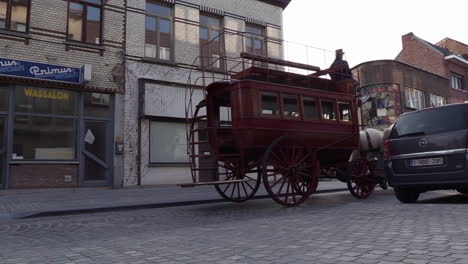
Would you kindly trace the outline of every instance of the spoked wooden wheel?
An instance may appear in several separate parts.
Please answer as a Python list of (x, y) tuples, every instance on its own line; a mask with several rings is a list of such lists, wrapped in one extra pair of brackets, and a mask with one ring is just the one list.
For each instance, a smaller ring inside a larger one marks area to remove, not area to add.
[(359, 199), (364, 199), (368, 197), (373, 191), (375, 187), (377, 182), (372, 167), (368, 161), (364, 159), (359, 159), (351, 162), (350, 174), (348, 178), (347, 185), (349, 190), (353, 196)]
[(302, 146), (289, 141), (285, 136), (277, 139), (269, 146), (264, 155), (262, 166), (262, 176), (265, 188), (273, 200), (282, 205), (287, 206), (297, 206), (306, 200), (310, 194), (316, 190), (318, 182), (318, 163), (314, 153), (310, 153)]
[(229, 183), (217, 184), (216, 183), (215, 187), (218, 193), (225, 199), (234, 202), (240, 203), (248, 200), (252, 198), (258, 190), (260, 182), (259, 170), (257, 170), (247, 174), (243, 169), (240, 161), (236, 160), (237, 161), (219, 161), (218, 168), (220, 179)]

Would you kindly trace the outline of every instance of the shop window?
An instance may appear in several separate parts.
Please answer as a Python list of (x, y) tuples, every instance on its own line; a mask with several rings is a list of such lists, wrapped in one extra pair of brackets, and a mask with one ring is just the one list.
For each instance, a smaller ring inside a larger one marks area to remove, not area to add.
[(170, 7), (150, 2), (146, 2), (145, 48), (145, 56), (149, 58), (154, 58), (164, 60), (171, 60), (172, 33), (172, 27), (171, 22), (172, 10)]
[(110, 109), (110, 95), (108, 94), (92, 93), (85, 93), (84, 96), (84, 116), (89, 117), (107, 118), (109, 117)]
[(316, 101), (316, 98), (304, 97), (303, 101), (304, 111), (304, 117), (307, 119), (318, 119), (319, 114), (318, 113)]
[(155, 122), (150, 122), (150, 163), (181, 163), (185, 164), (189, 162), (189, 159), (187, 153), (187, 144), (186, 125), (185, 123), (171, 122)]
[(352, 121), (351, 116), (351, 107), (350, 103), (339, 102), (338, 105), (339, 115), (340, 121), (345, 121), (347, 122)]
[(265, 28), (261, 26), (250, 24), (246, 24), (245, 48), (247, 53), (249, 53), (259, 55), (266, 55), (265, 48), (266, 48), (265, 41)]
[(267, 115), (278, 115), (279, 111), (278, 99), (278, 95), (275, 93), (268, 93), (265, 92), (261, 93), (261, 113)]
[(20, 32), (28, 32), (28, 20), (30, 5), (30, 0), (0, 0), (0, 29), (2, 29)]
[(465, 90), (464, 85), (464, 80), (463, 76), (453, 73), (451, 73), (451, 87), (457, 89), (461, 90)]
[(5, 89), (0, 87), (0, 112), (6, 112), (8, 111), (9, 101), (9, 89)]
[(20, 115), (16, 114), (14, 124), (13, 145), (12, 160), (72, 160), (76, 159), (75, 149), (76, 141), (76, 120), (63, 118), (43, 117)]
[(19, 86), (15, 89), (16, 91), (15, 108), (16, 112), (29, 113), (54, 114), (55, 115), (76, 115), (76, 104), (78, 96), (78, 93), (72, 91), (56, 89), (49, 89), (23, 86)]
[(101, 37), (102, 0), (69, 0), (68, 25), (68, 33), (67, 35), (69, 40), (79, 41), (94, 44), (101, 44)]
[(300, 113), (298, 101), (298, 97), (293, 95), (284, 95), (282, 96), (283, 100), (283, 116), (286, 117), (300, 118)]
[(322, 118), (325, 120), (336, 120), (335, 113), (334, 103), (330, 101), (322, 101)]
[(444, 97), (432, 94), (430, 94), (430, 101), (431, 107), (435, 107), (445, 105), (446, 103), (446, 98)]
[(405, 92), (406, 98), (406, 106), (409, 108), (416, 109), (420, 110), (425, 108), (425, 101), (424, 94), (422, 91), (410, 88), (406, 88)]
[(222, 64), (220, 59), (222, 55), (222, 47), (221, 24), (222, 19), (221, 18), (209, 15), (200, 15), (199, 39), (200, 43), (200, 54), (202, 61), (202, 66), (210, 68), (221, 69), (223, 64)]

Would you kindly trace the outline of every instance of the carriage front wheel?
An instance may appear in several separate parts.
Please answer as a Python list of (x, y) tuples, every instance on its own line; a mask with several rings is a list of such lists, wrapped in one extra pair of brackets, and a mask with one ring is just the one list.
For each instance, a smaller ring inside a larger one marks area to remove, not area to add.
[(278, 203), (285, 206), (297, 206), (306, 200), (310, 194), (316, 190), (318, 182), (319, 165), (314, 152), (308, 151), (305, 147), (291, 141), (286, 137), (280, 137), (273, 141), (264, 154), (262, 162), (262, 177), (266, 191), (267, 191), (272, 199)]
[(347, 185), (350, 192), (353, 196), (359, 199), (364, 199), (370, 196), (374, 189), (376, 185), (377, 181), (375, 176), (373, 167), (371, 163), (365, 159), (358, 159), (350, 163), (350, 167), (349, 169), (350, 173), (347, 180)]
[(218, 173), (221, 181), (224, 181), (225, 183), (215, 185), (216, 190), (220, 196), (229, 201), (238, 203), (246, 201), (252, 198), (258, 190), (261, 179), (259, 173), (260, 175), (258, 168), (256, 171), (251, 169), (246, 171), (254, 171), (251, 173), (247, 173), (243, 168), (241, 160), (233, 160), (231, 161), (219, 161), (218, 168)]

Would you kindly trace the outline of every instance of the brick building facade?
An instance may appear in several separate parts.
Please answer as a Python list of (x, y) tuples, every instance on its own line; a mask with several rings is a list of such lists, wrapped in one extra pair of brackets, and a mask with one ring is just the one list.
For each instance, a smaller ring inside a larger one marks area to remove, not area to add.
[(45, 0), (31, 0), (19, 1), (7, 0), (0, 2), (0, 185), (8, 188), (106, 186), (112, 185), (114, 166), (114, 104), (115, 94), (123, 91), (123, 65), (125, 10), (123, 0), (79, 0), (67, 1)]
[[(213, 80), (224, 79), (231, 73), (240, 69), (235, 62), (229, 59), (239, 57), (241, 52), (246, 51), (278, 58), (282, 58), (282, 12), (290, 0), (239, 0), (235, 1), (225, 0), (137, 0), (129, 2), (126, 10), (127, 18), (125, 69), (126, 86), (124, 99), (122, 97), (123, 134), (125, 149), (123, 164), (123, 186), (186, 183), (191, 181), (186, 142), (185, 111), (186, 104), (185, 100), (187, 83), (198, 86), (206, 85)], [(201, 80), (202, 73), (199, 68), (209, 65), (211, 80)], [(195, 98), (202, 99), (202, 93), (200, 89)]]
[(403, 48), (396, 58), (396, 60), (406, 63), (436, 74), (444, 76), (448, 78), (447, 85), (450, 94), (448, 98), (448, 103), (453, 103), (462, 102), (468, 100), (468, 45), (462, 43), (448, 38), (446, 38), (436, 44), (432, 44), (418, 37), (412, 33), (408, 33), (402, 37)]

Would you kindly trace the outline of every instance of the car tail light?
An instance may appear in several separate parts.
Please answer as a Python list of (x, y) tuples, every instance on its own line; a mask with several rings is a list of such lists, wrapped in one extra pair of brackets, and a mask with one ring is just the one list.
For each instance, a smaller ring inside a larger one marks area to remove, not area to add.
[(390, 144), (389, 140), (386, 140), (384, 143), (384, 151), (383, 149), (384, 154), (384, 158), (389, 158), (391, 157)]

